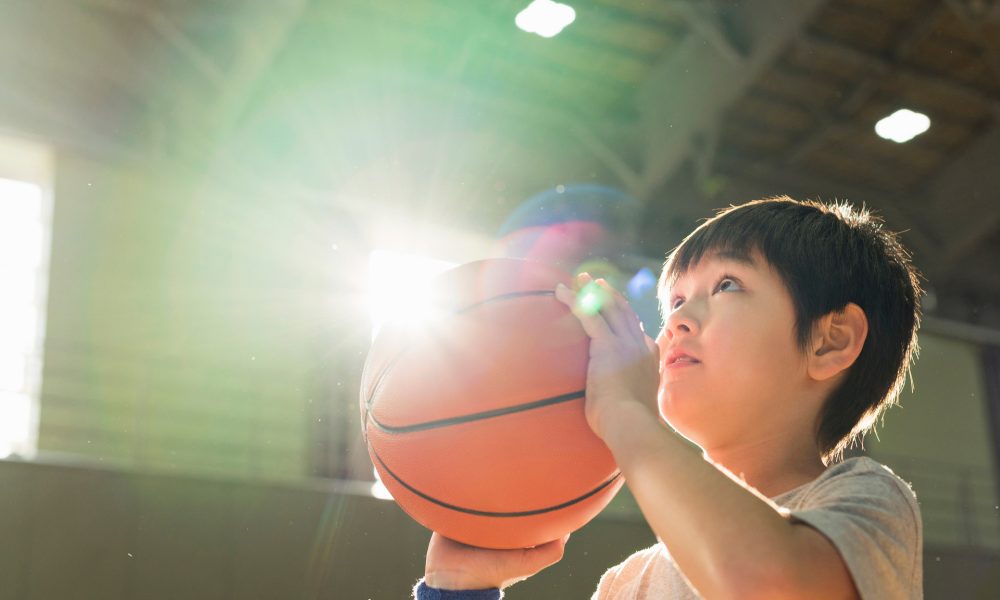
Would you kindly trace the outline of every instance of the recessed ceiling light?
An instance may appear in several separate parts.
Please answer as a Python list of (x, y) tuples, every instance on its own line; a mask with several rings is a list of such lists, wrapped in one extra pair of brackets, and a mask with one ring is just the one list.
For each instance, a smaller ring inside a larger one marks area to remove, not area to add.
[(931, 119), (926, 115), (906, 109), (901, 109), (875, 123), (875, 131), (880, 137), (900, 143), (906, 142), (929, 129)]
[(549, 0), (533, 0), (531, 4), (516, 15), (515, 22), (518, 27), (526, 32), (533, 33), (546, 38), (550, 38), (556, 35), (575, 20), (575, 10), (570, 6)]

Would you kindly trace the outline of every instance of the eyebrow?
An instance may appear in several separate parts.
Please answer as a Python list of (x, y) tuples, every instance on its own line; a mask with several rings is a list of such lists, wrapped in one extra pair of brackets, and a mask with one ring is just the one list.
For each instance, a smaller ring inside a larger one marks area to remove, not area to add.
[[(755, 268), (759, 265), (754, 259), (752, 254), (730, 250), (717, 250), (704, 253), (694, 264), (689, 266), (685, 271), (686, 274), (694, 265), (699, 263), (703, 260), (716, 260), (729, 261)], [(656, 295), (661, 305), (665, 299), (669, 302), (670, 298), (667, 298), (663, 293), (671, 288), (663, 287), (658, 287)], [(680, 278), (682, 274), (678, 274), (675, 280)]]
[(702, 260), (707, 259), (715, 259), (731, 261), (752, 267), (756, 267), (757, 263), (751, 254), (747, 253), (731, 251), (725, 250), (727, 251), (718, 251), (709, 253), (702, 257)]

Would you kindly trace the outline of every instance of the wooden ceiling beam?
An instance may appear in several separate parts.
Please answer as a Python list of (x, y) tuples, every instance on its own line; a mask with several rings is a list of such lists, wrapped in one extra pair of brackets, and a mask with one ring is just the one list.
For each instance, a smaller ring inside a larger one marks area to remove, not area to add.
[(738, 63), (709, 45), (703, 37), (692, 33), (677, 47), (668, 52), (653, 68), (649, 77), (637, 94), (641, 126), (645, 136), (643, 147), (643, 163), (637, 186), (629, 191), (641, 199), (648, 199), (693, 153), (696, 137), (714, 128), (729, 107), (748, 90), (759, 75), (827, 1), (807, 0), (791, 3), (774, 0), (762, 1), (751, 5), (732, 6), (731, 22), (741, 24), (747, 44), (745, 55)]
[(224, 70), (220, 67), (203, 51), (195, 44), (165, 15), (146, 4), (133, 2), (126, 0), (84, 0), (85, 4), (93, 7), (124, 14), (131, 15), (144, 20), (146, 24), (188, 61), (192, 66), (208, 80), (214, 84), (219, 85), (224, 79), (225, 75)]
[(718, 6), (713, 6), (709, 3), (692, 3), (681, 1), (673, 4), (674, 8), (690, 26), (695, 33), (703, 38), (723, 57), (738, 67), (742, 67), (745, 59), (745, 50), (716, 12)]
[(941, 18), (949, 12), (942, 4), (921, 18), (914, 21), (898, 36), (889, 54), (889, 58), (882, 62), (872, 63), (868, 74), (830, 111), (820, 116), (818, 126), (804, 136), (789, 149), (783, 162), (787, 165), (799, 164), (803, 159), (827, 142), (831, 135), (840, 130), (852, 115), (871, 99), (882, 86), (885, 78), (891, 71), (893, 65), (904, 59), (928, 33), (939, 23)]
[(208, 106), (201, 115), (184, 115), (184, 119), (193, 119), (192, 122), (174, 123), (167, 127), (175, 136), (178, 132), (201, 139), (203, 144), (211, 145), (217, 136), (226, 134), (241, 115), (261, 76), (271, 65), (310, 0), (301, 0), (276, 3), (259, 10), (256, 18), (248, 18), (245, 11), (240, 16), (241, 48), (233, 65), (222, 65), (188, 36), (171, 18), (153, 5), (119, 0), (83, 0), (87, 5), (141, 18), (212, 86), (211, 90), (197, 92), (201, 96), (195, 104)]
[(550, 108), (536, 102), (527, 101), (508, 94), (496, 93), (485, 93), (453, 81), (433, 80), (423, 77), (395, 74), (390, 76), (395, 85), (414, 86), (428, 95), (442, 97), (442, 102), (479, 107), (516, 118), (529, 120), (541, 127), (549, 127), (571, 137), (592, 156), (616, 176), (625, 190), (630, 191), (638, 185), (638, 172), (617, 149), (621, 144), (614, 144), (610, 139), (621, 137), (630, 138), (634, 133), (634, 125), (631, 121), (619, 122), (608, 120), (589, 122), (585, 119), (560, 107)]
[[(942, 245), (929, 235), (925, 226), (917, 221), (908, 208), (916, 199), (889, 191), (828, 178), (796, 169), (788, 169), (778, 164), (750, 160), (727, 153), (719, 162), (719, 171), (727, 177), (729, 187), (752, 190), (759, 190), (764, 193), (779, 193), (788, 194), (801, 199), (822, 198), (827, 201), (846, 200), (857, 206), (864, 203), (882, 214), (893, 231), (904, 231), (908, 244), (917, 254), (922, 268), (928, 271), (937, 271)], [(769, 187), (774, 191), (763, 189)]]
[(276, 58), (287, 43), (290, 34), (309, 4), (311, 0), (290, 0), (282, 2), (270, 3), (252, 20), (240, 27), (241, 36), (240, 47), (235, 64), (228, 69), (217, 96), (208, 113), (209, 117), (219, 133), (225, 135), (242, 115), (253, 93), (264, 75), (273, 65)]
[(930, 181), (920, 187), (926, 189), (926, 205), (933, 213), (935, 227), (939, 229), (936, 236), (949, 242), (941, 249), (940, 266), (942, 271), (953, 269), (966, 257), (1000, 228), (1000, 213), (996, 208), (1000, 202), (1000, 180), (995, 169), (996, 157), (1000, 155), (1000, 125), (995, 124), (990, 130), (952, 159), (949, 165)]
[(917, 81), (924, 85), (937, 88), (947, 93), (964, 97), (968, 100), (981, 103), (990, 108), (995, 114), (1000, 114), (1000, 95), (993, 94), (961, 80), (924, 68), (911, 65), (893, 63), (891, 59), (876, 53), (857, 48), (815, 32), (811, 32), (800, 39), (805, 47), (834, 56), (844, 61), (866, 66), (885, 74), (891, 73)]
[(983, 30), (981, 23), (969, 13), (965, 5), (956, 0), (944, 0), (943, 5), (949, 8), (970, 35), (975, 45), (979, 47), (982, 53), (982, 57), (997, 80), (1000, 80), (1000, 51), (991, 36)]

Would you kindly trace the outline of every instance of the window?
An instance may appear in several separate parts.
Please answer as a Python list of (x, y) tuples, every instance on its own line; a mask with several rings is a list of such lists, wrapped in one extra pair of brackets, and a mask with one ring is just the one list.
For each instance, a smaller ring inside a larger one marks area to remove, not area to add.
[(46, 148), (30, 143), (0, 138), (0, 458), (16, 455), (30, 459), (36, 451), (39, 394), (41, 381), (51, 226), (51, 159)]

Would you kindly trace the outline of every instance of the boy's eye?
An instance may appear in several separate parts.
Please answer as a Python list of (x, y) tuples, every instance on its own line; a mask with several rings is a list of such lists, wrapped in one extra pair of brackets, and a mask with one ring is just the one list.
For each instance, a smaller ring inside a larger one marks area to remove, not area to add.
[(671, 310), (676, 310), (682, 303), (683, 305), (683, 298), (677, 297), (672, 301), (670, 306)]
[(728, 276), (721, 279), (717, 285), (716, 290), (721, 292), (728, 291), (741, 288), (740, 283), (733, 278)]

